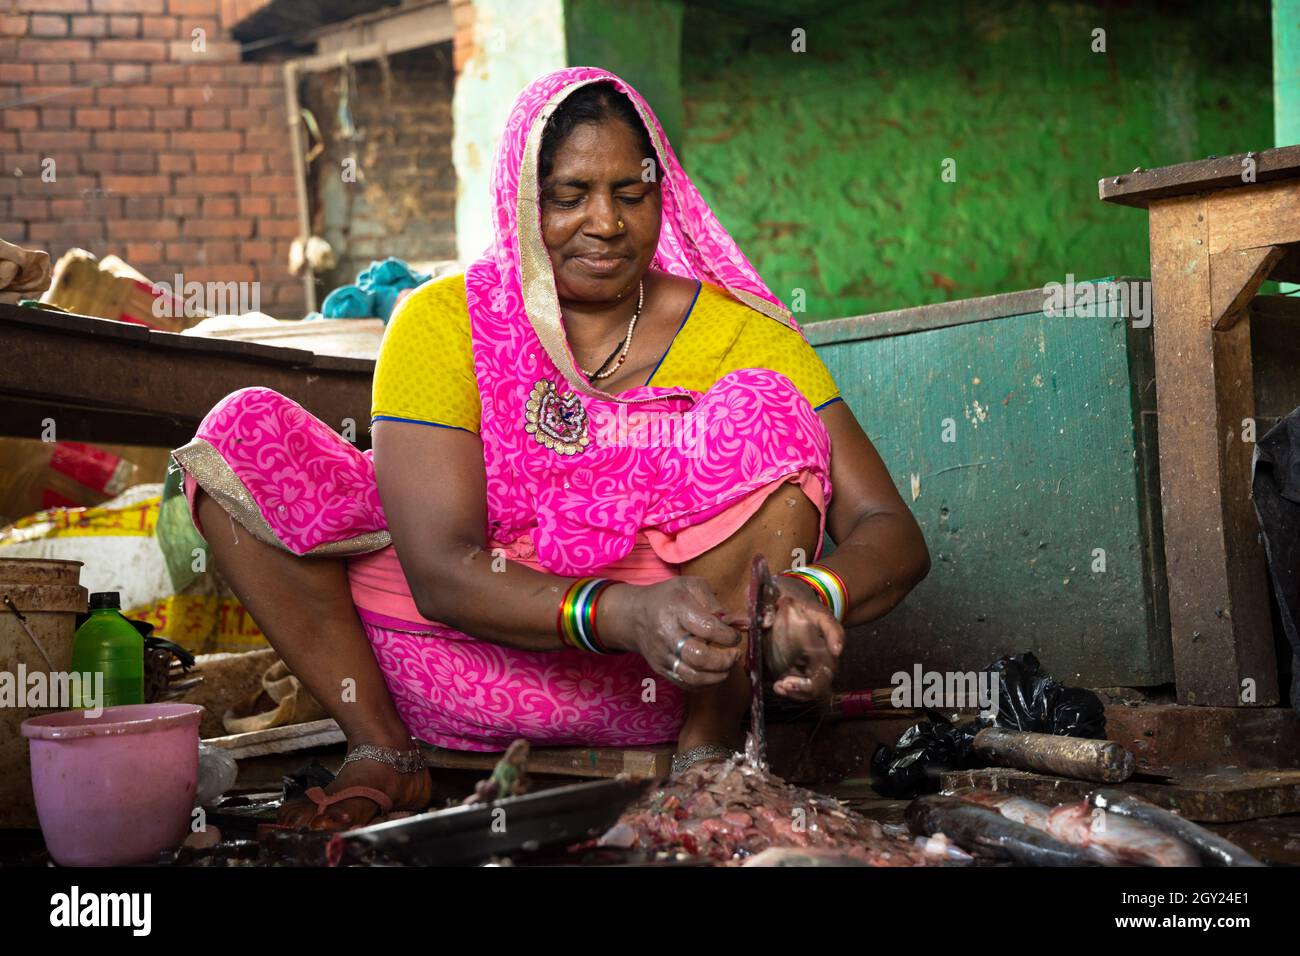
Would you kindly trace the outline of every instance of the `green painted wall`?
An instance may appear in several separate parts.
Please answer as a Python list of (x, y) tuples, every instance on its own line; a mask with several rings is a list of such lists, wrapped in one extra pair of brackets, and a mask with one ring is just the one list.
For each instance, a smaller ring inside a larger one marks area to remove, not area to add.
[[(1098, 201), (1097, 179), (1130, 170), (1267, 147), (1273, 142), (1269, 0), (1208, 0), (1177, 5), (1052, 3), (1006, 0), (947, 4), (947, 15), (897, 0), (837, 4), (751, 0), (737, 4), (688, 4), (682, 26), (681, 83), (685, 106), (685, 138), (676, 141), (688, 170), (707, 199), (778, 294), (789, 302), (796, 287), (806, 290), (806, 318), (843, 316), (1039, 286), (1072, 272), (1076, 277), (1149, 273), (1145, 214)], [(1091, 53), (1092, 30), (1105, 28), (1108, 53)], [(807, 53), (791, 52), (793, 28), (806, 30)], [(956, 182), (941, 179), (944, 158), (956, 160)], [(577, 25), (570, 13), (567, 30), (571, 46)]]
[(1273, 40), (1275, 119), (1275, 146), (1300, 145), (1300, 0), (1273, 0)]

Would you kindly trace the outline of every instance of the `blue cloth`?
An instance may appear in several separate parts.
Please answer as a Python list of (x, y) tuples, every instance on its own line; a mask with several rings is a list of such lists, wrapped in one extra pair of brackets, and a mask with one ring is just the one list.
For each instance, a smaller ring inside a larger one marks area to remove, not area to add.
[(430, 276), (413, 271), (406, 262), (390, 256), (382, 262), (374, 262), (359, 274), (355, 285), (346, 285), (333, 290), (322, 304), (321, 311), (326, 318), (379, 318), (387, 322), (401, 293), (427, 282)]

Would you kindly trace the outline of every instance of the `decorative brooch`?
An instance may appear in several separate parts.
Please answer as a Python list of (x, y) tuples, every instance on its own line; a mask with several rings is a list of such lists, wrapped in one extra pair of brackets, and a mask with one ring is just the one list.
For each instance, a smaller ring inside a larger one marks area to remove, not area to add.
[(570, 393), (562, 398), (558, 395), (554, 384), (546, 379), (536, 382), (526, 406), (525, 416), (526, 420), (525, 431), (531, 434), (538, 443), (561, 455), (573, 455), (583, 450), (589, 443), (586, 411), (576, 393)]

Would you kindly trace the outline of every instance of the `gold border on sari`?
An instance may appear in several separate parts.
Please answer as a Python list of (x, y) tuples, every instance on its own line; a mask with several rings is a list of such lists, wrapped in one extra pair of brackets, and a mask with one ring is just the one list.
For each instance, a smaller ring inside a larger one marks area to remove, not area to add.
[[(250, 491), (212, 444), (197, 436), (185, 445), (172, 451), (171, 455), (219, 505), (257, 539), (286, 552), (294, 554), (279, 538), (257, 505)], [(376, 551), (391, 544), (391, 534), (386, 530), (363, 533), (344, 540), (319, 544), (305, 553), (304, 557), (357, 555)]]
[[(571, 83), (553, 95), (535, 117), (525, 142), (516, 199), (517, 235), (519, 245), (522, 295), (526, 313), (546, 352), (574, 391), (587, 396), (623, 404), (653, 401), (668, 397), (690, 397), (688, 392), (680, 392), (640, 399), (624, 399), (595, 388), (580, 375), (568, 349), (553, 271), (540, 226), (537, 163), (542, 135), (547, 122), (560, 103), (580, 87), (599, 82), (616, 82), (610, 77), (596, 77)], [(723, 285), (724, 290), (742, 303), (790, 328), (797, 327), (788, 311), (750, 292)], [(658, 154), (661, 168), (666, 149), (655, 125), (637, 100), (631, 98)]]

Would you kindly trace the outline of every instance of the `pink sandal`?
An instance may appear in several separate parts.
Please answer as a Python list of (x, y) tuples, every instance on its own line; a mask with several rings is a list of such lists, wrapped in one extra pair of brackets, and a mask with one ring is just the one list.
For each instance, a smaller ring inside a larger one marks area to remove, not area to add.
[[(329, 807), (347, 799), (360, 798), (372, 801), (379, 809), (379, 813), (363, 826), (381, 822), (386, 819), (397, 819), (411, 815), (411, 811), (393, 811), (394, 802), (386, 793), (369, 786), (358, 785), (344, 788), (336, 793), (328, 794), (320, 786), (308, 788), (303, 795), (317, 807), (314, 819), (323, 816)], [(401, 774), (428, 772), (418, 741), (411, 739), (412, 749), (405, 751), (362, 743), (349, 752), (340, 766), (340, 770), (349, 763), (365, 759), (373, 760), (391, 767)]]

